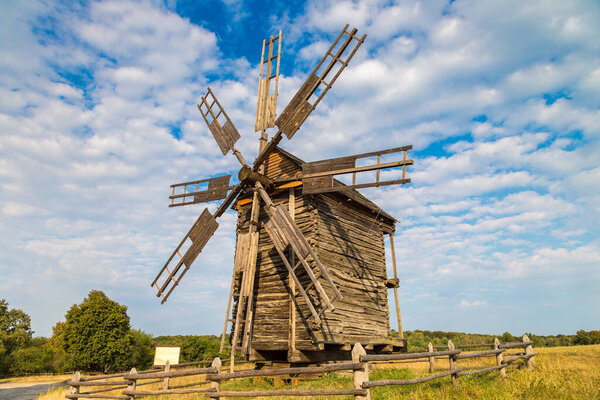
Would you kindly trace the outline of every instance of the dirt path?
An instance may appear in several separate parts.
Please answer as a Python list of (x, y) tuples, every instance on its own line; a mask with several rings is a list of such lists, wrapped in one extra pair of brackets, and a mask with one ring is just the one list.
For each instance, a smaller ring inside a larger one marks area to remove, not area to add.
[(6, 383), (0, 383), (0, 400), (29, 400), (36, 399), (40, 394), (49, 392), (48, 390), (59, 387), (68, 387), (62, 382), (16, 382), (14, 383), (8, 382)]

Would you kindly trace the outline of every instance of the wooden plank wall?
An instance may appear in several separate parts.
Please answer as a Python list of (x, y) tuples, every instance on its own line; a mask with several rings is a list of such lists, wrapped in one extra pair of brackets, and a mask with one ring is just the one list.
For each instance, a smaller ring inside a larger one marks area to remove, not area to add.
[(332, 313), (325, 313), (324, 318), (326, 329), (324, 338), (334, 340), (343, 337), (346, 341), (348, 336), (364, 336), (387, 337), (389, 333), (389, 314), (386, 281), (387, 277), (385, 261), (385, 247), (383, 235), (379, 222), (374, 221), (374, 217), (343, 197), (335, 194), (311, 196), (317, 213), (317, 255), (344, 296), (344, 301), (334, 303), (337, 309)]

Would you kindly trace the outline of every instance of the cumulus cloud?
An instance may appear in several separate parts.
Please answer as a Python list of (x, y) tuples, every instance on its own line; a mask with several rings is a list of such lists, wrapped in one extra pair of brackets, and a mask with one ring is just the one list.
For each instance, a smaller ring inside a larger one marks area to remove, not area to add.
[[(582, 299), (596, 299), (598, 252), (600, 117), (600, 75), (598, 19), (600, 8), (585, 2), (397, 1), (362, 0), (358, 1), (308, 1), (299, 13), (265, 16), (272, 23), (285, 24), (283, 64), (289, 65), (280, 81), (279, 111), (287, 104), (337, 32), (347, 22), (369, 37), (333, 88), (291, 142), (280, 144), (307, 161), (411, 144), (415, 167), (409, 168), (410, 186), (368, 189), (363, 192), (399, 220), (395, 244), (400, 271), (403, 318), (408, 329), (445, 329), (481, 331), (481, 321), (490, 332), (523, 331), (553, 332), (583, 328), (590, 316), (572, 311), (563, 328), (553, 315)], [(32, 313), (36, 331), (45, 335), (69, 306), (95, 287), (130, 306), (134, 325), (155, 333), (219, 333), (233, 260), (235, 214), (229, 212), (220, 221), (221, 227), (165, 308), (158, 307), (148, 283), (200, 211), (199, 207), (166, 209), (169, 183), (234, 172), (238, 164), (232, 156), (223, 157), (194, 106), (209, 83), (243, 135), (237, 145), (249, 160), (258, 150), (253, 130), (258, 68), (254, 60), (226, 57), (221, 33), (193, 23), (170, 3), (100, 1), (74, 7), (34, 1), (2, 8), (0, 28), (0, 195), (2, 258), (0, 292)], [(225, 1), (228, 22), (242, 21), (254, 12), (239, 1)], [(515, 318), (496, 321), (486, 311), (493, 307)], [(520, 302), (527, 301), (539, 317), (529, 318)], [(43, 277), (44, 285), (30, 283), (23, 275)], [(47, 310), (35, 311), (42, 297), (50, 300)], [(396, 171), (382, 171), (386, 180), (399, 177)], [(451, 306), (460, 317), (445, 320)], [(261, 46), (240, 39), (240, 46)], [(201, 326), (190, 321), (211, 320)]]

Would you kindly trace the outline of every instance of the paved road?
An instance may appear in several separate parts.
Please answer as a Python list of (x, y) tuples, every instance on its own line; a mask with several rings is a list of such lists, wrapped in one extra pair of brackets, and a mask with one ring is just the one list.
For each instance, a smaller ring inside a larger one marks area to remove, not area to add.
[(0, 384), (0, 400), (32, 400), (37, 398), (41, 393), (46, 393), (51, 389), (59, 387), (66, 387), (68, 386), (61, 382), (47, 382), (25, 383), (11, 383), (9, 382)]

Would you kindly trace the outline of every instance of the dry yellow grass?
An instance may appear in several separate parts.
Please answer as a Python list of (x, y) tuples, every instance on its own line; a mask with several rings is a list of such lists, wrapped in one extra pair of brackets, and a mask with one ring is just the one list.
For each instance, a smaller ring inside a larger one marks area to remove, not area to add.
[(31, 376), (15, 377), (0, 379), (0, 384), (5, 383), (27, 383), (50, 382), (60, 382), (70, 378), (72, 375), (53, 375), (47, 374), (49, 375), (37, 375)]
[[(549, 348), (536, 348), (536, 369), (530, 372), (526, 369), (508, 369), (508, 379), (500, 379), (497, 372), (473, 377), (460, 377), (458, 387), (452, 387), (449, 377), (422, 384), (406, 386), (390, 386), (372, 389), (372, 398), (389, 400), (394, 399), (558, 399), (600, 399), (600, 345)], [(303, 381), (293, 386), (280, 379), (246, 379), (222, 383), (222, 390), (308, 389), (327, 388), (352, 388), (352, 376), (332, 373), (313, 381)], [(396, 363), (376, 364), (371, 373), (371, 380), (390, 379), (407, 379), (427, 375), (428, 363)], [(474, 368), (486, 365), (494, 365), (494, 357), (482, 359), (459, 360), (458, 364), (459, 368)], [(39, 397), (38, 400), (53, 400), (64, 399), (67, 390), (61, 389)], [(169, 395), (150, 397), (159, 400), (185, 400), (198, 398), (198, 394), (181, 396)], [(200, 377), (183, 377), (171, 379), (171, 384), (183, 384), (200, 380)], [(448, 370), (448, 359), (437, 360), (436, 371)], [(144, 388), (158, 389), (158, 384), (145, 386)], [(331, 396), (323, 396), (311, 398), (324, 400)], [(353, 399), (351, 395), (337, 398)]]

